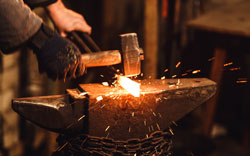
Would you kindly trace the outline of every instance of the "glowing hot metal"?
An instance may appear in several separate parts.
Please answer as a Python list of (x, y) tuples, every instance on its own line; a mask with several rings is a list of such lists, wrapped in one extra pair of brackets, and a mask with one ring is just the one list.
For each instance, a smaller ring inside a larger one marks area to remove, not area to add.
[(117, 76), (118, 83), (126, 90), (135, 97), (139, 97), (140, 95), (140, 83), (138, 83), (124, 76), (119, 76), (121, 75)]

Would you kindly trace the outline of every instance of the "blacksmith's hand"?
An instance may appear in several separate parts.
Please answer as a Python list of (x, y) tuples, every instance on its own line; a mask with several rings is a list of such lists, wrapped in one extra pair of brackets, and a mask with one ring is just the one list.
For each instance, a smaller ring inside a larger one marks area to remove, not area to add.
[(52, 4), (47, 6), (46, 9), (47, 9), (52, 20), (59, 32), (61, 36), (66, 37), (68, 32), (76, 31), (80, 31), (85, 32), (89, 34), (91, 33), (91, 28), (87, 23), (83, 16), (78, 13), (73, 11), (74, 10), (67, 9), (64, 5), (61, 0), (58, 0), (58, 1)]

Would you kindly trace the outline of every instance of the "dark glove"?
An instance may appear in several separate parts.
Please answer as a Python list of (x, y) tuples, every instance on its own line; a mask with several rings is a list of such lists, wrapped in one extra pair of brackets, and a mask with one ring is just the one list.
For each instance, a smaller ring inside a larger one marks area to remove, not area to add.
[(84, 74), (85, 67), (82, 61), (81, 60), (81, 53), (77, 47), (69, 40), (60, 36), (59, 35), (59, 34), (54, 31), (53, 31), (48, 27), (44, 25), (42, 25), (39, 31), (32, 37), (31, 41), (31, 45), (37, 57), (39, 68), (39, 72), (41, 73), (46, 72), (48, 76), (49, 77), (55, 80), (56, 78), (60, 79), (68, 77), (71, 78), (71, 77), (75, 78)]

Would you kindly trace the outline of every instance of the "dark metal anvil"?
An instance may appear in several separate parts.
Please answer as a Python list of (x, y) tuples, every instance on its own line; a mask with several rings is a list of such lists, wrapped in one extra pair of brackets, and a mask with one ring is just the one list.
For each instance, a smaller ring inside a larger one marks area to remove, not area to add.
[(75, 134), (76, 133), (85, 133), (92, 136), (113, 138), (119, 140), (126, 140), (130, 138), (143, 138), (155, 131), (168, 129), (172, 122), (178, 120), (201, 104), (205, 102), (215, 94), (216, 90), (216, 83), (205, 78), (192, 78), (188, 79), (167, 79), (163, 80), (155, 79), (141, 80), (141, 90), (140, 97), (134, 97), (120, 87), (111, 87), (98, 84), (81, 84), (78, 91), (76, 90), (69, 90), (69, 92), (77, 92), (78, 97), (73, 98), (69, 94), (39, 97), (19, 98), (14, 99), (12, 103), (13, 109), (23, 117), (28, 120), (42, 127), (55, 132)]

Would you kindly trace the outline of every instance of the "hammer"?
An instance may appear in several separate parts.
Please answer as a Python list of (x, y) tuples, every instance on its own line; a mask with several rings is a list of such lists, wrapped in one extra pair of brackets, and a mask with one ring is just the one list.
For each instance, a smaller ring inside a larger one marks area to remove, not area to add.
[[(86, 68), (93, 67), (108, 66), (122, 63), (123, 65), (123, 72), (124, 76), (129, 77), (139, 75), (141, 72), (141, 64), (140, 60), (144, 59), (143, 55), (143, 51), (139, 46), (138, 42), (137, 35), (136, 33), (129, 33), (125, 34), (120, 34), (121, 40), (121, 51), (117, 50), (99, 51), (100, 52), (82, 54), (81, 58), (84, 63)], [(90, 50), (87, 46), (76, 33), (72, 33), (72, 35), (79, 44), (88, 52), (90, 52)], [(88, 35), (84, 34), (84, 37), (87, 38), (90, 43), (90, 44), (95, 45), (95, 49), (99, 50), (100, 49)]]

